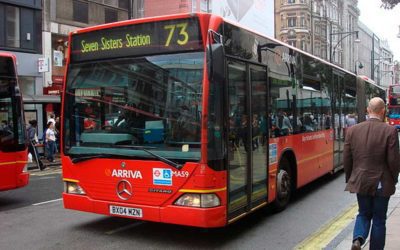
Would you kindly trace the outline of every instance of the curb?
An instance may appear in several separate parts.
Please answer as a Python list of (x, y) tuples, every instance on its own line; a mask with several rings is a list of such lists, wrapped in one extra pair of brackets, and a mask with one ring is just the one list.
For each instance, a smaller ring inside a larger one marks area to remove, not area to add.
[(40, 170), (36, 163), (29, 163), (28, 168), (29, 171), (45, 171), (47, 169), (56, 169), (53, 167), (55, 167), (59, 166), (61, 169), (61, 161), (53, 161), (55, 162), (47, 163), (43, 163), (46, 167), (46, 169), (44, 170)]

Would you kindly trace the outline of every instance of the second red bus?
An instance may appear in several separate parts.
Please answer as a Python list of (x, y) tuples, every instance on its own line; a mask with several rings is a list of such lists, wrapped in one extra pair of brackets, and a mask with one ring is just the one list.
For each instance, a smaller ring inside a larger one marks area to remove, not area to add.
[(24, 118), (22, 102), (22, 96), (18, 86), (16, 68), (16, 58), (13, 54), (0, 52), (0, 191), (18, 188), (28, 185), (29, 179), (29, 174), (27, 170), (27, 159), (28, 155), (25, 134)]

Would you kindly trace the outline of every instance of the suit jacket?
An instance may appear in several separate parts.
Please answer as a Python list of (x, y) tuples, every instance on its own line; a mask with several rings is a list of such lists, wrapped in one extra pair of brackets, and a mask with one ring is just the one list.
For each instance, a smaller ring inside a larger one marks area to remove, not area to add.
[(397, 130), (393, 127), (377, 119), (373, 118), (351, 127), (347, 130), (345, 139), (344, 150), (344, 167), (346, 182), (347, 184), (345, 190), (354, 193), (369, 195), (375, 195), (379, 182), (381, 182), (382, 188), (382, 196), (388, 197), (395, 193), (395, 184), (397, 184), (400, 167), (399, 142)]

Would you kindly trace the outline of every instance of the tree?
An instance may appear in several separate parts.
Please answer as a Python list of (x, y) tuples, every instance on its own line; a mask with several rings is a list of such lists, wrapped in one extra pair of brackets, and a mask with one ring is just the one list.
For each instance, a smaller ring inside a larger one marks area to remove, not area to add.
[(391, 9), (395, 7), (396, 5), (400, 3), (400, 0), (380, 0), (382, 1), (382, 5), (381, 6), (386, 9)]

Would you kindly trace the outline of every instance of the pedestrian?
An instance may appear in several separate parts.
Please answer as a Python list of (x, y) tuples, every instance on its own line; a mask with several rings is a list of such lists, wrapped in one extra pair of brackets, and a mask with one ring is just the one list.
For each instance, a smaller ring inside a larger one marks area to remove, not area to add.
[(7, 121), (8, 120), (2, 120), (0, 125), (0, 129), (4, 131), (10, 131), (12, 130)]
[(397, 182), (400, 168), (399, 141), (397, 132), (395, 128), (383, 122), (385, 117), (385, 103), (381, 98), (375, 97), (370, 100), (368, 107), (369, 120), (353, 126), (348, 129), (345, 139), (344, 152), (344, 166), (346, 182), (347, 184), (345, 190), (357, 194), (358, 205), (359, 209), (354, 228), (352, 250), (360, 249), (365, 242), (368, 236), (372, 222), (372, 226), (370, 238), (370, 250), (379, 250), (384, 249), (385, 244), (386, 224), (386, 215), (390, 196), (395, 193), (395, 186)]
[(56, 150), (55, 147), (55, 143), (56, 139), (55, 134), (55, 126), (53, 122), (49, 121), (47, 124), (46, 136), (47, 154), (47, 158), (49, 162), (54, 162), (54, 154)]
[(56, 122), (55, 119), (55, 115), (54, 114), (50, 114), (48, 119), (47, 123), (50, 122), (54, 123), (53, 124), (54, 126)]
[(40, 159), (35, 146), (39, 141), (38, 142), (37, 131), (37, 122), (36, 120), (32, 120), (28, 122), (30, 124), (28, 128), (27, 129), (27, 134), (29, 139), (28, 146), (28, 151), (32, 156), (33, 160), (36, 161), (37, 164), (40, 170), (44, 170), (46, 167), (42, 162)]

